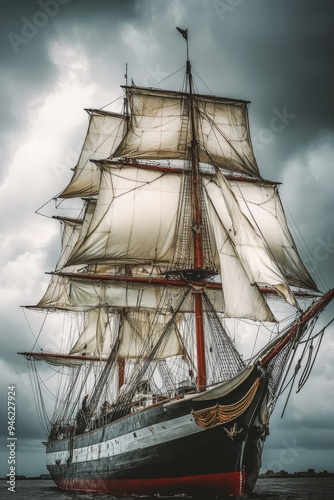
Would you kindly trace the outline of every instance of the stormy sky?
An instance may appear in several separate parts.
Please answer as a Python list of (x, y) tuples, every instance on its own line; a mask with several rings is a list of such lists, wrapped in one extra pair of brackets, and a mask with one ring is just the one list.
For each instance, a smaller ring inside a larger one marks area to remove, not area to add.
[[(18, 473), (30, 475), (46, 472), (42, 430), (35, 409), (25, 360), (17, 355), (17, 351), (31, 349), (43, 321), (20, 309), (21, 305), (37, 303), (49, 282), (44, 272), (54, 269), (58, 250), (58, 226), (51, 219), (34, 214), (40, 207), (43, 214), (50, 215), (50, 205), (43, 205), (62, 189), (70, 179), (88, 123), (84, 107), (99, 108), (113, 101), (111, 108), (120, 111), (126, 62), (129, 76), (137, 85), (154, 86), (171, 74), (176, 74), (163, 82), (162, 87), (180, 89), (184, 75), (185, 43), (175, 26), (189, 29), (190, 54), (196, 85), (200, 92), (251, 100), (249, 111), (252, 139), (262, 176), (282, 183), (281, 194), (287, 215), (298, 243), (306, 249), (305, 260), (322, 291), (334, 287), (334, 234), (333, 223), (334, 201), (334, 117), (333, 90), (334, 4), (329, 0), (123, 0), (9, 0), (1, 2), (1, 80), (0, 93), (1, 111), (0, 132), (1, 158), (0, 183), (0, 225), (1, 347), (0, 351), (1, 397), (1, 475), (7, 474), (7, 385), (15, 385), (17, 394)], [(328, 328), (312, 376), (300, 394), (293, 392), (283, 420), (280, 416), (285, 394), (272, 419), (271, 432), (266, 444), (263, 469), (303, 470), (309, 468), (334, 470), (334, 328)], [(334, 305), (325, 312), (321, 325), (333, 318)]]

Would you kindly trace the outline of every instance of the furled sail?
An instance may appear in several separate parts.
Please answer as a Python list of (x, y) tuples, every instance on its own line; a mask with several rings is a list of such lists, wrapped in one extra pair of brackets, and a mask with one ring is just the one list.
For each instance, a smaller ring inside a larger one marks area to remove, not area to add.
[(90, 116), (88, 129), (87, 133), (78, 162), (74, 170), (74, 173), (69, 185), (57, 196), (63, 198), (93, 196), (98, 194), (100, 174), (99, 168), (92, 160), (98, 160), (110, 157), (113, 153), (124, 135), (126, 118), (122, 115), (98, 110), (87, 110)]
[(29, 360), (40, 361), (47, 363), (48, 365), (59, 366), (64, 366), (72, 368), (81, 367), (86, 361), (93, 362), (106, 361), (106, 358), (102, 358), (88, 357), (80, 355), (66, 355), (58, 353), (36, 352), (25, 352), (23, 353), (19, 353), (26, 356)]
[[(135, 87), (126, 87), (127, 95), (131, 110), (130, 125), (127, 133), (113, 155), (117, 157), (156, 159), (189, 159), (189, 149), (192, 140), (191, 131), (191, 118), (189, 94)], [(259, 173), (250, 138), (246, 101), (236, 100), (211, 96), (197, 95), (193, 97), (196, 134), (199, 150), (199, 160), (208, 163), (214, 163), (228, 170), (250, 174), (259, 177)]]

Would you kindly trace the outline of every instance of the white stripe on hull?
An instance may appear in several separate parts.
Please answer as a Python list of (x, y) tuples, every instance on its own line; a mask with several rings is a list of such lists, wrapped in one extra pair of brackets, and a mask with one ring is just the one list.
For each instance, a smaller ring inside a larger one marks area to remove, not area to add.
[[(136, 430), (109, 440), (97, 443), (93, 445), (73, 449), (72, 463), (78, 463), (97, 460), (103, 458), (113, 457), (119, 455), (139, 449), (144, 449), (191, 435), (204, 431), (204, 429), (198, 426), (194, 421), (191, 415), (187, 415)], [(70, 456), (70, 450), (55, 452), (47, 452), (46, 465), (53, 465), (57, 462), (64, 465)]]

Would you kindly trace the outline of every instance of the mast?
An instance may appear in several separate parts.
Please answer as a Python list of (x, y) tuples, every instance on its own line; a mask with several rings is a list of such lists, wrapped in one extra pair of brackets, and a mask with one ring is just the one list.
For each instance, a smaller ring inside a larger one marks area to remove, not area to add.
[[(129, 114), (129, 110), (127, 94), (125, 94), (124, 101), (124, 112), (126, 119), (127, 124), (128, 124)], [(125, 80), (126, 86), (128, 85), (128, 65), (126, 62), (126, 67), (124, 76)]]
[[(118, 373), (118, 390), (119, 392), (121, 388), (124, 384), (125, 380), (125, 359), (121, 357), (117, 357)], [(128, 131), (129, 127), (129, 120), (130, 116), (129, 111), (129, 105), (127, 93), (125, 93), (124, 104), (124, 111), (126, 122), (126, 128)], [(125, 81), (127, 87), (128, 85), (128, 64), (126, 63), (125, 73), (124, 78), (125, 76)]]
[[(203, 265), (203, 249), (202, 226), (201, 191), (201, 186), (199, 170), (199, 163), (198, 146), (196, 134), (194, 107), (194, 97), (191, 64), (189, 58), (188, 35), (188, 29), (184, 30), (177, 28), (185, 39), (187, 44), (187, 58), (186, 67), (187, 81), (189, 92), (191, 131), (191, 140), (190, 153), (192, 182), (193, 228), (194, 256), (194, 263), (195, 273), (198, 269), (200, 275), (202, 275)], [(197, 351), (197, 363), (198, 375), (197, 386), (200, 391), (205, 389), (206, 385), (206, 368), (205, 355), (204, 332), (203, 303), (201, 292), (194, 293), (195, 327)]]

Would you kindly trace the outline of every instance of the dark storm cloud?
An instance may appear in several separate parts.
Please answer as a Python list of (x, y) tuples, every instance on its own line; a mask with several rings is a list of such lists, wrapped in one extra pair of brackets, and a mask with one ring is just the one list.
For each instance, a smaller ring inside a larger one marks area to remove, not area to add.
[(107, 32), (112, 28), (116, 30), (118, 21), (126, 18), (129, 22), (135, 16), (139, 15), (136, 0), (116, 1), (103, 0), (98, 2), (75, 0), (64, 0), (10, 1), (1, 2), (0, 11), (0, 22), (1, 42), (0, 47), (1, 69), (1, 84), (0, 96), (2, 107), (2, 123), (0, 127), (3, 164), (0, 178), (6, 171), (6, 164), (9, 157), (8, 145), (11, 144), (12, 130), (18, 131), (18, 127), (26, 125), (26, 107), (30, 99), (38, 94), (41, 100), (50, 92), (56, 76), (56, 69), (50, 60), (48, 52), (48, 44), (50, 40), (55, 39), (61, 34), (72, 33), (74, 26), (81, 27), (86, 34), (85, 38), (88, 47), (98, 46), (99, 32)]
[[(275, 108), (282, 114), (285, 106), (287, 114), (295, 116), (283, 124), (289, 125), (285, 132), (275, 134), (276, 152), (281, 152), (278, 156), (282, 161), (325, 130), (333, 130), (334, 126), (332, 90), (334, 81), (334, 70), (331, 62), (334, 39), (332, 27), (334, 15), (334, 4), (327, 2), (297, 1), (263, 2), (259, 1), (227, 2), (211, 2), (213, 7), (211, 13), (212, 31), (210, 48), (213, 52), (212, 59), (216, 66), (215, 71), (222, 76), (220, 85), (227, 88), (227, 93), (246, 95), (253, 102), (251, 109), (256, 106), (256, 119), (262, 127), (268, 127)], [(227, 10), (229, 4), (236, 7)], [(261, 142), (261, 136), (257, 142)]]
[[(92, 32), (98, 31), (108, 26), (114, 29), (118, 21), (125, 18), (130, 22), (133, 17), (140, 15), (139, 2), (135, 0), (99, 0), (95, 3), (88, 0), (29, 0), (14, 1), (9, 0), (1, 2), (1, 17), (0, 26), (3, 39), (1, 47), (2, 63), (6, 58), (9, 64), (13, 64), (13, 54), (22, 55), (24, 46), (30, 54), (39, 48), (43, 52), (43, 43), (51, 36), (57, 34), (58, 26), (64, 23), (69, 23), (73, 27), (82, 25), (90, 28)], [(43, 65), (43, 61), (35, 59), (33, 66), (37, 67)]]

